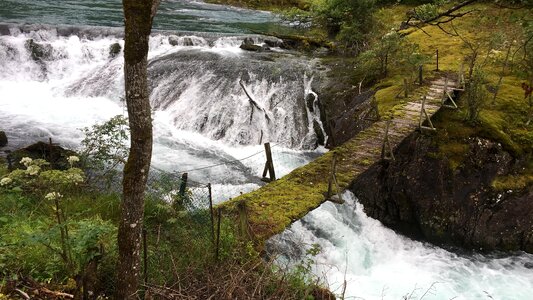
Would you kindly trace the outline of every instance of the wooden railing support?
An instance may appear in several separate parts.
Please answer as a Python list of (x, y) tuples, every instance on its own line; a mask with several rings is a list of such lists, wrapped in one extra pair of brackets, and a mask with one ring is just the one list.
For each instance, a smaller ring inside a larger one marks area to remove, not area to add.
[[(271, 150), (270, 143), (266, 143), (264, 144), (266, 156), (266, 161), (262, 177), (262, 181), (269, 182), (275, 181), (276, 179), (275, 171), (272, 156)], [(267, 179), (267, 172), (269, 176)]]
[(386, 124), (386, 125), (385, 133), (382, 145), (381, 154), (381, 159), (384, 160), (395, 160), (392, 147), (390, 143), (389, 136), (389, 132), (390, 124), (393, 120), (388, 120)]
[[(339, 204), (343, 204), (344, 200), (342, 199), (341, 192), (336, 176), (336, 156), (334, 152), (333, 153), (332, 162), (331, 173), (328, 180), (328, 190), (326, 196), (326, 200)], [(333, 195), (332, 186), (334, 182), (336, 189), (336, 193), (337, 194)]]
[[(427, 130), (435, 131), (436, 129), (433, 124), (425, 107), (426, 101), (426, 97), (425, 95), (422, 99), (422, 103), (421, 108), (419, 122), (419, 129), (422, 130), (424, 129)], [(429, 126), (423, 126), (423, 123), (426, 119), (428, 121)]]

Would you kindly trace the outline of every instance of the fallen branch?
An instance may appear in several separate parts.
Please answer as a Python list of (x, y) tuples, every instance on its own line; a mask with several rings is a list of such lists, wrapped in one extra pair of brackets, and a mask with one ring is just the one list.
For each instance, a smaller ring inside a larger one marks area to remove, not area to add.
[(248, 98), (250, 103), (251, 103), (252, 109), (251, 115), (250, 117), (250, 121), (251, 123), (253, 116), (254, 108), (255, 106), (258, 110), (263, 111), (264, 115), (268, 122), (270, 122), (270, 118), (267, 113), (265, 109), (259, 106), (257, 102), (253, 99), (246, 89), (241, 79), (239, 82), (239, 83), (241, 87), (245, 93)]

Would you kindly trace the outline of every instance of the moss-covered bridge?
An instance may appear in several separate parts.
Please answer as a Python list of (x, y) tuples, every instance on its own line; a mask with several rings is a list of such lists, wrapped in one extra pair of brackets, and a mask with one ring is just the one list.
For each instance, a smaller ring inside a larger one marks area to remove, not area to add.
[[(442, 107), (453, 107), (454, 103), (449, 99), (448, 94), (457, 89), (457, 80), (447, 80), (446, 74), (418, 88), (406, 97), (401, 98), (387, 117), (382, 118), (344, 144), (327, 153), (310, 163), (293, 171), (279, 180), (272, 182), (253, 192), (242, 195), (222, 204), (221, 207), (225, 213), (235, 213), (240, 209), (246, 207), (251, 233), (260, 246), (268, 238), (281, 232), (292, 223), (331, 198), (328, 195), (328, 184), (331, 177), (334, 156), (336, 168), (335, 174), (340, 192), (346, 189), (355, 178), (374, 164), (380, 161), (384, 155), (389, 156), (389, 148), (394, 149), (401, 141), (415, 130), (432, 130), (432, 125), (429, 119)], [(383, 143), (387, 135), (388, 143)], [(333, 192), (337, 192), (333, 183)]]

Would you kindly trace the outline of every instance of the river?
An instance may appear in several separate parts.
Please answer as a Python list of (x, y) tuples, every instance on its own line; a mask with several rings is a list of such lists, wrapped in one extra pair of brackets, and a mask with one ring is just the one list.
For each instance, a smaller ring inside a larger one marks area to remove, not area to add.
[[(316, 71), (316, 62), (304, 56), (274, 47), (271, 52), (259, 53), (246, 52), (238, 47), (246, 37), (261, 45), (265, 37), (252, 34), (256, 31), (287, 30), (274, 14), (191, 1), (163, 1), (155, 21), (149, 54), (150, 95), (154, 113), (154, 167), (172, 172), (188, 171), (191, 181), (213, 184), (213, 193), (217, 202), (257, 188), (262, 184), (259, 177), (265, 162), (262, 143), (271, 141), (277, 175), (284, 175), (326, 151), (317, 145), (316, 122), (320, 113), (317, 104), (307, 105), (306, 96), (314, 94), (321, 74)], [(123, 45), (121, 29), (122, 17), (120, 0), (20, 1), (2, 0), (0, 8), (0, 129), (6, 131), (12, 145), (21, 146), (36, 140), (52, 140), (77, 149), (83, 137), (79, 129), (124, 113), (122, 53), (114, 58), (108, 51), (114, 42)], [(323, 250), (316, 258), (313, 271), (329, 282), (333, 290), (339, 293), (345, 275), (348, 283), (346, 299), (401, 299), (406, 295), (410, 299), (529, 299), (533, 292), (533, 256), (521, 253), (503, 256), (472, 254), (459, 254), (403, 237), (385, 228), (378, 222), (365, 216), (360, 206), (350, 194), (350, 201), (342, 207), (326, 203), (268, 243), (280, 256), (279, 261), (295, 264), (305, 258), (305, 250), (312, 244), (319, 244)], [(29, 39), (45, 48), (44, 55), (36, 59), (28, 48)], [(253, 109), (240, 84), (241, 80), (262, 110)]]

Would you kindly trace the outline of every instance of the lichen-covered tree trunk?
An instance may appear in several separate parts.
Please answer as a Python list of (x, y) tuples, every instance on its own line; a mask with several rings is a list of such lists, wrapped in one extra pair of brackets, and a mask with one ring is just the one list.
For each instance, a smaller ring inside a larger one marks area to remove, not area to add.
[(117, 280), (116, 299), (137, 299), (137, 292), (139, 287), (141, 239), (144, 213), (144, 193), (150, 166), (152, 150), (152, 126), (147, 77), (147, 64), (148, 44), (154, 15), (159, 2), (158, 0), (123, 0), (123, 5), (125, 21), (125, 45), (124, 49), (125, 67), (125, 89), (131, 138), (129, 157), (124, 168), (123, 181), (123, 196), (121, 204), (121, 216), (118, 235), (119, 258), (117, 268)]

